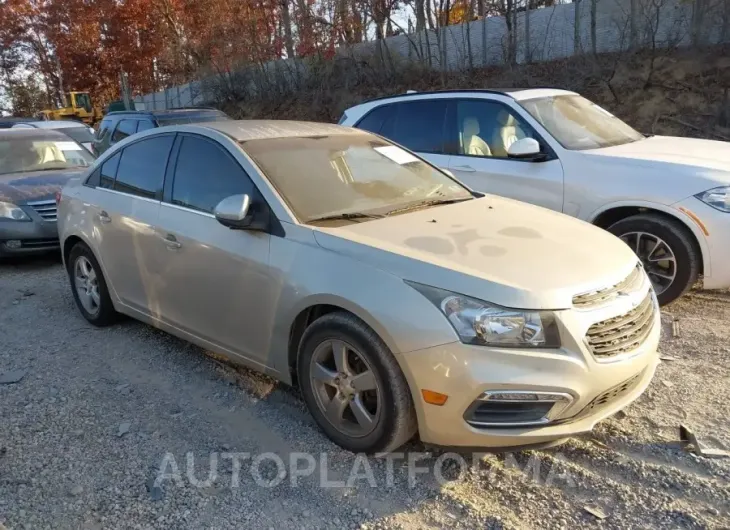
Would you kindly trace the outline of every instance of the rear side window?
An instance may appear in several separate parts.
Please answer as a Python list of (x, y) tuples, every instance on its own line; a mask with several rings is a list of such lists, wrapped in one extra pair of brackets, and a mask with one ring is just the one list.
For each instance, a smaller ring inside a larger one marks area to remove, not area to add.
[(426, 100), (400, 103), (386, 107), (392, 112), (397, 110), (395, 121), (392, 132), (384, 129), (381, 133), (396, 142), (407, 147), (413, 151), (428, 153), (443, 153), (445, 115), (447, 107), (447, 100)]
[(100, 174), (100, 180), (99, 185), (101, 188), (112, 189), (113, 187), (121, 154), (117, 153), (101, 165)]
[(119, 123), (112, 137), (112, 142), (116, 142), (120, 141), (129, 136), (136, 133), (138, 120), (124, 119), (119, 122)]
[(164, 135), (142, 140), (132, 144), (123, 150), (114, 185), (114, 190), (146, 198), (154, 198), (161, 193), (169, 154), (174, 140), (174, 135)]
[(249, 177), (235, 160), (216, 143), (197, 137), (185, 136), (180, 147), (175, 172), (172, 193), (172, 203), (196, 210), (211, 213), (220, 201), (229, 196), (239, 194), (252, 194), (254, 186)]
[(387, 106), (381, 106), (371, 111), (358, 123), (356, 127), (373, 133), (380, 134), (383, 129), (383, 126), (389, 114), (390, 114), (395, 110)]
[(138, 124), (137, 131), (137, 132), (141, 132), (150, 129), (155, 128), (155, 126), (153, 122), (149, 120), (140, 120)]

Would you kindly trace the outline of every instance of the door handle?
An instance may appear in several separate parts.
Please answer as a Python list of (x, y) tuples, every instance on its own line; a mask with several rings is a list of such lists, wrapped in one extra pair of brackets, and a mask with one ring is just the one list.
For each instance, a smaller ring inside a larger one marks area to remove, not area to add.
[(475, 172), (476, 170), (472, 167), (468, 165), (463, 165), (459, 166), (453, 166), (452, 169), (463, 172)]
[(100, 222), (106, 224), (110, 223), (112, 219), (111, 218), (106, 211), (101, 211), (99, 214), (99, 218)]
[(166, 245), (169, 250), (176, 250), (181, 249), (182, 245), (176, 238), (173, 234), (167, 234), (164, 239), (164, 241)]

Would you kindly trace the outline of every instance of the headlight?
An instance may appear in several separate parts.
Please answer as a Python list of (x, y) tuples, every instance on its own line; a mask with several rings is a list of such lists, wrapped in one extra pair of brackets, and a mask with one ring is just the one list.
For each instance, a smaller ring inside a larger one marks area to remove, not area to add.
[(31, 220), (28, 216), (24, 211), (14, 204), (5, 202), (0, 202), (0, 219), (6, 219), (20, 221), (29, 221)]
[(468, 344), (499, 347), (560, 348), (560, 338), (553, 312), (511, 309), (493, 305), (483, 301), (429, 286), (411, 282), (406, 282), (426, 297), (445, 315), (463, 342)]
[(706, 204), (718, 210), (725, 212), (730, 213), (730, 186), (726, 187), (720, 187), (712, 189), (696, 195), (694, 196)]

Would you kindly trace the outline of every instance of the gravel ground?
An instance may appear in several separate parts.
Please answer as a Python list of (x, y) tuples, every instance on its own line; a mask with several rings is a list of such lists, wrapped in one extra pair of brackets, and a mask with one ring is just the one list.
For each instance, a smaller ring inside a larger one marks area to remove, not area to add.
[[(75, 309), (64, 272), (58, 261), (36, 260), (0, 265), (0, 376), (28, 370), (17, 384), (0, 384), (0, 528), (353, 528), (630, 528), (730, 528), (730, 458), (699, 458), (679, 444), (679, 424), (687, 425), (707, 446), (730, 448), (730, 350), (727, 339), (730, 319), (730, 293), (695, 291), (663, 311), (662, 363), (652, 386), (638, 402), (618, 415), (599, 424), (592, 435), (570, 441), (557, 449), (500, 455), (467, 455), (464, 467), (439, 452), (422, 458), (423, 447), (414, 441), (395, 459), (357, 457), (334, 446), (320, 433), (296, 392), (261, 376), (232, 368), (196, 347), (132, 320), (99, 331), (86, 323)], [(410, 458), (426, 469), (439, 470), (410, 477), (405, 463)], [(290, 459), (294, 457), (303, 477), (291, 474)], [(679, 319), (680, 335), (674, 338), (671, 321)], [(249, 453), (252, 459), (235, 459), (231, 453)], [(285, 463), (279, 470), (272, 453)], [(205, 482), (211, 468), (217, 475)], [(323, 473), (329, 487), (320, 487)], [(315, 455), (310, 463), (302, 453)]]

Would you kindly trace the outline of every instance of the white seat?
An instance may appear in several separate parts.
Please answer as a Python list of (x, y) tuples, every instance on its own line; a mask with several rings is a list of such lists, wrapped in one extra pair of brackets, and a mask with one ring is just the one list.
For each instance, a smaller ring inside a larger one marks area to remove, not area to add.
[(495, 131), (492, 144), (495, 148), (495, 154), (506, 158), (509, 147), (516, 141), (525, 137), (525, 133), (518, 125), (513, 115), (506, 111), (502, 110), (497, 115), (498, 128)]
[(462, 129), (464, 153), (469, 155), (482, 156), (492, 156), (491, 150), (488, 144), (483, 139), (478, 136), (480, 129), (479, 123), (477, 119), (473, 117), (468, 117), (464, 119)]

